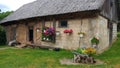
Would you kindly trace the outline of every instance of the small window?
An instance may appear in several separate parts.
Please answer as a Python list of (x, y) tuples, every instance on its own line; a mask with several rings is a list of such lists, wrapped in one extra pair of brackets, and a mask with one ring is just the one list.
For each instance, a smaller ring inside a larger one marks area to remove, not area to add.
[(113, 7), (113, 2), (111, 0), (110, 4), (110, 7)]
[(68, 27), (68, 22), (66, 21), (60, 21), (59, 23), (59, 27)]

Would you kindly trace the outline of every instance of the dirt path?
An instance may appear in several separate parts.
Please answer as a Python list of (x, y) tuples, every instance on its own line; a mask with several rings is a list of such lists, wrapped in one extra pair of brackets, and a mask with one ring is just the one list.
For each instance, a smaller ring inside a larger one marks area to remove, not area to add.
[(0, 48), (0, 50), (11, 49), (18, 49), (14, 47), (2, 47), (4, 48)]

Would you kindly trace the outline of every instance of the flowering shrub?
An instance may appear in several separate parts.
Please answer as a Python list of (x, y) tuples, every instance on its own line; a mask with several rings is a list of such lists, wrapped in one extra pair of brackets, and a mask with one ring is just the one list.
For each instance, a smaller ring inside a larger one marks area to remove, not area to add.
[(76, 51), (82, 54), (86, 54), (90, 56), (94, 55), (95, 53), (96, 55), (96, 49), (94, 48), (86, 48), (84, 49), (78, 48)]
[(42, 40), (52, 41), (53, 39), (54, 34), (55, 36), (55, 29), (51, 27), (44, 27), (42, 30)]
[(78, 32), (78, 35), (82, 34), (85, 35), (85, 33), (83, 32)]
[(73, 33), (73, 30), (72, 29), (68, 30), (67, 29), (63, 31), (65, 32), (63, 33)]
[(96, 54), (96, 49), (94, 48), (87, 48), (86, 50), (85, 48), (85, 53), (89, 55), (93, 55)]
[(47, 27), (44, 29), (44, 34), (47, 35), (54, 35), (55, 32), (54, 28), (49, 27), (51, 28)]
[(85, 34), (84, 32), (78, 32), (78, 36), (79, 34), (80, 38), (82, 38), (86, 35)]

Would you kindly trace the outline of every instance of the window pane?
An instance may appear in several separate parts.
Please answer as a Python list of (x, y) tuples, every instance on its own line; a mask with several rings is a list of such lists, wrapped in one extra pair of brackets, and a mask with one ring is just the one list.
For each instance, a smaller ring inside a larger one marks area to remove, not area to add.
[(67, 27), (68, 25), (67, 21), (60, 21), (60, 27)]

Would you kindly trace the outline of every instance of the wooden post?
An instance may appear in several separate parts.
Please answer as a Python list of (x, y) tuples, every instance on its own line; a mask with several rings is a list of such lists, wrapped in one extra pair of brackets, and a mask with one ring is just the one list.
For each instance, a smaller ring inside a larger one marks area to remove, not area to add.
[(53, 39), (53, 43), (57, 42), (56, 41), (56, 21), (57, 20), (53, 19), (53, 28), (55, 29), (55, 33)]
[(109, 45), (113, 44), (112, 43), (113, 35), (112, 37), (113, 33), (113, 24), (110, 20), (108, 23), (110, 32), (109, 35)]
[(5, 28), (6, 36), (6, 40), (7, 40), (6, 44), (9, 44), (9, 40), (10, 42), (9, 37), (9, 29), (8, 31), (9, 27), (8, 26), (4, 26)]
[(42, 23), (42, 28), (45, 27), (45, 20), (43, 18)]
[(42, 31), (41, 36), (41, 42), (43, 39), (42, 40), (43, 33), (43, 29), (45, 26), (45, 20), (43, 17), (42, 24), (41, 33)]

